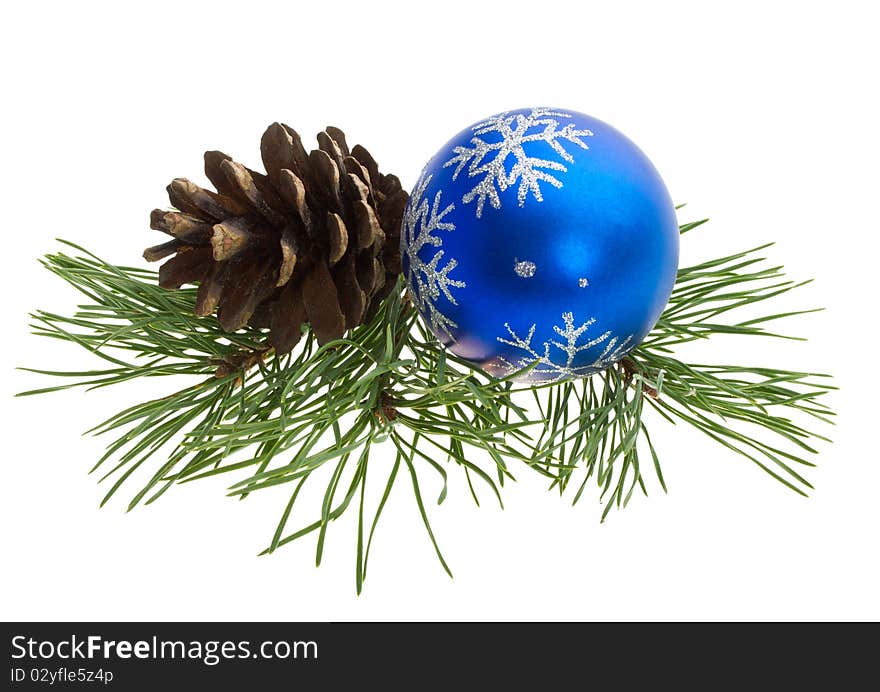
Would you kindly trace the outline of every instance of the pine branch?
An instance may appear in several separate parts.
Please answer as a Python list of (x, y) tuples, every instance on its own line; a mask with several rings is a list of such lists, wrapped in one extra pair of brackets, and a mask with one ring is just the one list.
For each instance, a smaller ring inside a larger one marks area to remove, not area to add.
[[(160, 460), (129, 502), (129, 509), (155, 501), (173, 486), (219, 475), (235, 475), (228, 494), (242, 498), (266, 488), (289, 484), (292, 491), (265, 553), (317, 531), (316, 563), (320, 563), (329, 525), (354, 505), (358, 514), (356, 585), (360, 593), (378, 521), (393, 489), (408, 479), (428, 535), (445, 570), (449, 570), (431, 530), (422, 485), (428, 473), (442, 483), (438, 504), (446, 498), (448, 470), (458, 465), (477, 504), (482, 486), (501, 503), (501, 487), (520, 464), (546, 477), (550, 486), (578, 501), (594, 481), (605, 504), (603, 520), (612, 507), (626, 506), (636, 489), (647, 495), (646, 470), (666, 489), (658, 455), (647, 429), (648, 419), (685, 423), (754, 463), (789, 488), (803, 495), (811, 486), (803, 475), (822, 436), (805, 426), (812, 420), (830, 423), (833, 414), (822, 399), (832, 387), (824, 375), (763, 367), (688, 364), (673, 357), (674, 346), (720, 334), (778, 336), (766, 330), (768, 323), (809, 310), (737, 320), (738, 310), (760, 304), (801, 285), (785, 279), (780, 267), (767, 267), (757, 248), (681, 269), (668, 307), (649, 337), (618, 364), (588, 378), (534, 386), (492, 377), (445, 350), (423, 326), (402, 288), (391, 295), (371, 322), (320, 348), (309, 333), (295, 352), (278, 358), (267, 345), (264, 331), (248, 328), (225, 334), (215, 318), (194, 316), (195, 289), (168, 292), (158, 287), (154, 272), (110, 264), (74, 244), (64, 243), (76, 252), (47, 255), (42, 264), (81, 292), (86, 300), (71, 317), (39, 311), (32, 315), (34, 333), (80, 345), (105, 362), (101, 369), (71, 372), (29, 369), (66, 380), (60, 384), (26, 392), (21, 396), (76, 387), (92, 389), (144, 377), (186, 375), (195, 381), (167, 396), (131, 406), (96, 426), (91, 432), (112, 437), (105, 454), (93, 468), (109, 486), (104, 504), (148, 461)], [(325, 477), (320, 516), (298, 528), (291, 527), (302, 489), (319, 474)], [(382, 498), (371, 512), (365, 505), (371, 454), (380, 446), (394, 455), (381, 481)], [(702, 224), (682, 225), (682, 234)]]

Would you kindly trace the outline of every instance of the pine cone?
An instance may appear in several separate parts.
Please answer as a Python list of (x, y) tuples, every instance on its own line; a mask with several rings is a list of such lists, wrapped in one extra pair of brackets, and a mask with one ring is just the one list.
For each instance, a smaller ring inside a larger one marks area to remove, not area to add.
[(195, 312), (203, 317), (215, 311), (224, 330), (234, 331), (246, 325), (270, 329), (269, 342), (278, 354), (289, 352), (299, 340), (303, 323), (309, 323), (320, 345), (342, 336), (345, 331), (371, 319), (383, 298), (392, 292), (401, 269), (399, 246), (400, 222), (408, 197), (396, 176), (381, 174), (373, 157), (359, 144), (349, 152), (342, 130), (330, 127), (317, 135), (319, 148), (307, 154), (297, 133), (286, 125), (275, 123), (267, 129), (260, 144), (266, 175), (252, 171), (218, 151), (205, 152), (205, 173), (218, 192), (205, 190), (186, 179), (176, 179), (166, 188), (175, 211), (153, 210), (150, 227), (173, 236), (173, 240), (146, 250), (143, 257), (152, 262), (174, 255), (159, 268), (159, 284), (165, 288), (177, 288), (186, 283), (199, 283)]

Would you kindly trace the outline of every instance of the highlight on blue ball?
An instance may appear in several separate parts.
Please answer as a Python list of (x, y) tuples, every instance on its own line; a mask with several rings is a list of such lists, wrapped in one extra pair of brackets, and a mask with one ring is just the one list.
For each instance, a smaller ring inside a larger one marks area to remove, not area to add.
[(536, 382), (557, 381), (586, 376), (611, 366), (641, 342), (656, 323), (671, 294), (678, 265), (679, 233), (674, 206), (659, 174), (645, 154), (628, 138), (608, 124), (584, 114), (559, 108), (527, 108), (495, 114), (466, 128), (444, 145), (424, 167), (405, 210), (401, 234), (402, 265), (411, 296), (427, 326), (452, 352), (497, 376), (510, 375), (532, 364), (532, 369), (517, 379)]

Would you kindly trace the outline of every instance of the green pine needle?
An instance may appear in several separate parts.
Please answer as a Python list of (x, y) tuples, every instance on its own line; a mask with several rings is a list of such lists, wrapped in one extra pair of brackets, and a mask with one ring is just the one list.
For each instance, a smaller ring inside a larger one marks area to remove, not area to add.
[[(76, 252), (48, 254), (41, 263), (87, 297), (71, 317), (37, 310), (31, 317), (34, 334), (79, 344), (104, 361), (104, 368), (87, 371), (25, 370), (66, 379), (61, 384), (23, 392), (23, 396), (77, 387), (94, 389), (144, 377), (189, 375), (191, 383), (167, 396), (133, 405), (94, 427), (90, 432), (111, 437), (106, 453), (93, 468), (110, 487), (101, 504), (110, 500), (135, 471), (151, 460), (152, 472), (129, 501), (128, 509), (155, 501), (172, 486), (222, 474), (235, 474), (228, 494), (244, 499), (261, 489), (290, 484), (290, 496), (264, 554), (309, 534), (317, 533), (316, 564), (320, 564), (329, 527), (352, 505), (358, 513), (356, 587), (361, 591), (379, 519), (394, 488), (408, 476), (422, 522), (443, 568), (452, 576), (431, 528), (422, 484), (427, 473), (441, 482), (438, 505), (446, 498), (448, 472), (458, 465), (477, 505), (482, 485), (501, 505), (501, 488), (519, 464), (537, 472), (577, 503), (592, 482), (604, 503), (603, 521), (612, 507), (626, 506), (636, 491), (647, 494), (646, 475), (653, 475), (666, 491), (659, 458), (646, 426), (648, 418), (687, 424), (750, 461), (795, 492), (803, 494), (812, 487), (803, 475), (815, 454), (814, 441), (828, 439), (803, 426), (813, 418), (828, 424), (833, 415), (822, 399), (832, 387), (825, 375), (762, 367), (689, 364), (673, 357), (675, 346), (720, 334), (782, 336), (767, 330), (769, 323), (809, 310), (738, 319), (741, 309), (763, 303), (800, 286), (758, 255), (767, 245), (679, 270), (671, 301), (651, 334), (618, 365), (584, 380), (532, 386), (490, 376), (447, 351), (426, 331), (402, 287), (390, 296), (372, 321), (351, 331), (348, 337), (320, 347), (308, 332), (293, 354), (275, 357), (262, 330), (247, 328), (228, 335), (214, 318), (194, 316), (195, 288), (171, 292), (159, 288), (155, 272), (110, 264), (75, 244), (60, 241)], [(295, 505), (307, 481), (319, 470), (325, 473), (320, 516), (294, 529)], [(372, 471), (371, 482), (384, 489), (375, 509), (368, 510), (367, 475), (371, 453), (380, 446), (394, 461)], [(705, 223), (700, 221), (681, 226), (683, 234)]]

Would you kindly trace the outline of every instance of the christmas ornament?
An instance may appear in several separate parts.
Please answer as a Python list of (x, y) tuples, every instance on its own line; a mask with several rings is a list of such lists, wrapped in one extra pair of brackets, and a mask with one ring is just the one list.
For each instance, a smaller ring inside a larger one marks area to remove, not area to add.
[(172, 240), (146, 250), (143, 256), (150, 262), (174, 255), (159, 268), (159, 284), (165, 288), (179, 288), (182, 284), (199, 283), (195, 312), (202, 317), (216, 312), (223, 329), (234, 332), (247, 324), (270, 328), (269, 343), (277, 353), (288, 353), (300, 339), (302, 324), (309, 323), (319, 343), (330, 342), (373, 316), (381, 300), (393, 290), (401, 266), (397, 248), (402, 211), (408, 197), (396, 176), (381, 174), (371, 154), (358, 144), (350, 153), (342, 130), (330, 126), (318, 135), (319, 148), (307, 153), (297, 132), (276, 122), (267, 129), (260, 144), (266, 175), (252, 171), (218, 151), (205, 152), (205, 173), (218, 192), (206, 191), (187, 179), (177, 178), (166, 188), (175, 211), (153, 210), (150, 227), (173, 236)]
[(557, 381), (593, 374), (620, 360), (644, 338), (659, 318), (672, 290), (677, 267), (679, 233), (673, 204), (655, 167), (631, 141), (609, 125), (581, 113), (555, 108), (529, 108), (497, 114), (469, 126), (443, 146), (424, 168), (404, 214), (401, 248), (407, 285), (430, 330), (456, 354), (498, 376), (533, 367), (517, 378), (530, 381)]
[[(128, 508), (155, 501), (175, 486), (220, 474), (237, 474), (228, 494), (244, 499), (290, 489), (265, 552), (314, 534), (318, 564), (333, 521), (348, 511), (357, 511), (356, 587), (360, 592), (380, 514), (407, 485), (442, 566), (450, 571), (429, 524), (426, 491), (444, 501), (450, 472), (459, 469), (476, 501), (484, 488), (497, 498), (516, 465), (541, 474), (552, 487), (578, 500), (594, 480), (606, 514), (655, 482), (665, 489), (659, 457), (647, 429), (657, 421), (678, 422), (699, 430), (802, 495), (811, 487), (797, 466), (812, 466), (813, 439), (825, 439), (801, 422), (833, 415), (821, 399), (830, 387), (821, 376), (761, 365), (685, 362), (674, 355), (677, 345), (723, 335), (777, 336), (763, 326), (792, 312), (790, 308), (739, 318), (741, 307), (753, 308), (797, 286), (750, 250), (676, 269), (678, 236), (702, 225), (702, 220), (676, 227), (671, 202), (654, 168), (632, 143), (604, 123), (564, 109), (526, 109), (493, 116), (464, 131), (439, 152), (417, 179), (410, 200), (395, 176), (381, 174), (367, 150), (347, 147), (342, 131), (329, 127), (318, 135), (319, 148), (307, 155), (297, 134), (288, 125), (270, 125), (260, 145), (266, 174), (247, 169), (218, 151), (205, 154), (206, 173), (217, 193), (180, 178), (167, 188), (175, 211), (154, 210), (150, 225), (173, 239), (146, 251), (146, 260), (165, 260), (158, 273), (106, 261), (73, 243), (43, 259), (43, 266), (86, 295), (86, 305), (68, 315), (37, 310), (32, 316), (35, 333), (81, 346), (101, 359), (95, 369), (30, 368), (69, 382), (25, 392), (35, 394), (81, 386), (94, 389), (145, 378), (172, 377), (168, 395), (133, 403), (92, 430), (114, 436), (98, 465), (109, 485), (104, 502), (141, 478)], [(322, 480), (317, 515), (301, 520), (300, 498)]]

